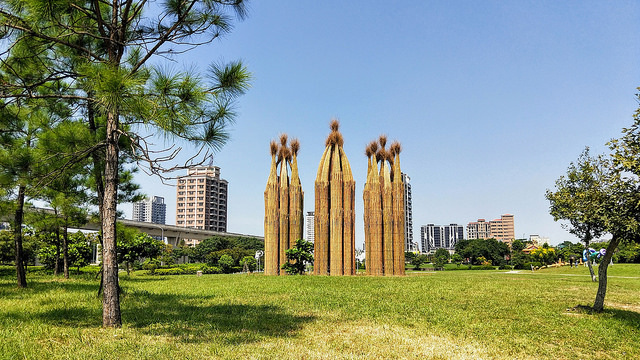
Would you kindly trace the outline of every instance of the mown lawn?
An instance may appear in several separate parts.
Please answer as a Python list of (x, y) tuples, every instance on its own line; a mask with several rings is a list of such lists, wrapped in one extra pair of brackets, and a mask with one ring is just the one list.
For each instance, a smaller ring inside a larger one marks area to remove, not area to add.
[(405, 277), (331, 277), (309, 276), (268, 277), (261, 275), (221, 275), (156, 277), (136, 274), (121, 277), (123, 325), (121, 329), (101, 329), (101, 301), (96, 296), (98, 281), (88, 275), (66, 280), (46, 275), (30, 275), (28, 290), (16, 289), (14, 278), (5, 272), (0, 277), (0, 359), (198, 359), (202, 358), (299, 359), (635, 359), (640, 358), (640, 265), (616, 265), (611, 267), (605, 313), (595, 314), (575, 309), (575, 305), (591, 305), (598, 285), (591, 282), (586, 268), (561, 268), (518, 272), (468, 270), (412, 273)]

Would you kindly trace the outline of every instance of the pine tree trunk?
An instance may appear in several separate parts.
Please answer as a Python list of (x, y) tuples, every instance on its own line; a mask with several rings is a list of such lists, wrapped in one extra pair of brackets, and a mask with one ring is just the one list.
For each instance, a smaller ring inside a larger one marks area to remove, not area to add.
[(116, 224), (118, 172), (118, 157), (119, 153), (118, 142), (118, 123), (117, 114), (109, 113), (107, 121), (107, 142), (105, 158), (104, 185), (104, 195), (102, 211), (103, 247), (103, 327), (121, 327), (121, 316), (119, 300), (118, 267), (116, 253)]
[[(54, 265), (54, 276), (58, 276), (60, 271), (60, 236), (59, 229), (57, 226), (55, 231), (56, 235), (56, 244), (55, 242), (56, 249)], [(55, 212), (56, 218), (57, 216), (57, 209)]]
[(23, 214), (24, 210), (25, 194), (26, 189), (24, 185), (20, 185), (19, 188), (17, 202), (17, 206), (15, 212), (14, 232), (15, 252), (15, 261), (17, 280), (17, 286), (23, 288), (27, 288), (26, 275), (23, 258), (24, 257), (22, 239), (23, 241), (22, 232)]
[(68, 232), (67, 221), (65, 218), (65, 221), (63, 233), (63, 241), (62, 245), (63, 255), (63, 268), (64, 278), (67, 279), (69, 278), (69, 267), (68, 246)]
[(614, 252), (620, 241), (620, 237), (614, 236), (611, 240), (606, 250), (606, 254), (601, 260), (599, 265), (598, 278), (599, 282), (596, 296), (593, 307), (593, 311), (601, 312), (604, 307), (604, 303), (607, 287), (607, 273), (608, 267)]

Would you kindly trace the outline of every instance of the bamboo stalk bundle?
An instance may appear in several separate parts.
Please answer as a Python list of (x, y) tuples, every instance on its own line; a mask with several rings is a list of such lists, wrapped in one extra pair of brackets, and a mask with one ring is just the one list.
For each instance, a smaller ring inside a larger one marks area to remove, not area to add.
[(342, 148), (344, 139), (338, 130), (339, 124), (335, 119), (331, 123), (331, 132), (327, 139), (325, 151), (320, 162), (315, 184), (316, 197), (315, 210), (315, 260), (314, 273), (322, 275), (341, 275), (354, 273), (355, 261), (354, 246), (355, 240), (353, 232), (354, 218), (353, 214), (354, 206), (354, 192), (355, 186), (348, 161)]
[(329, 245), (330, 251), (330, 275), (343, 275), (343, 244), (344, 207), (343, 200), (343, 176), (340, 164), (340, 153), (338, 147), (334, 146), (332, 150), (331, 167), (330, 192), (330, 241)]
[(364, 210), (363, 214), (364, 230), (364, 235), (365, 261), (365, 265), (366, 271), (368, 274), (370, 267), (370, 258), (369, 256), (371, 252), (370, 247), (371, 243), (370, 234), (370, 181), (369, 181), (371, 170), (371, 157), (369, 153), (367, 147), (368, 166), (367, 175), (363, 191), (363, 204)]
[[(286, 261), (286, 250), (294, 246), (296, 240), (302, 238), (303, 226), (303, 193), (299, 177), (297, 163), (297, 153), (299, 149), (299, 142), (295, 139), (291, 144), (291, 148), (287, 147), (287, 135), (283, 134), (280, 138), (280, 146), (273, 140), (270, 145), (272, 158), (270, 172), (265, 193), (265, 275), (274, 275), (285, 274), (280, 268)], [(291, 182), (290, 184), (287, 164), (291, 167)], [(278, 164), (280, 167), (278, 172)]]
[(394, 226), (393, 234), (394, 262), (394, 275), (405, 275), (405, 222), (404, 199), (404, 186), (402, 178), (399, 155), (401, 151), (401, 146), (399, 142), (394, 142), (391, 146), (391, 150), (394, 157), (393, 168), (393, 212), (394, 218), (393, 222)]
[(287, 165), (291, 153), (287, 147), (287, 137), (285, 133), (281, 137), (281, 146), (280, 151), (281, 163), (279, 183), (279, 191), (280, 195), (279, 208), (279, 227), (280, 231), (279, 236), (279, 266), (283, 265), (287, 261), (285, 252), (289, 247), (289, 181)]
[(377, 142), (375, 145), (374, 158), (372, 164), (372, 172), (370, 180), (370, 224), (371, 254), (364, 255), (371, 258), (369, 275), (383, 275), (383, 222), (381, 181), (377, 163), (380, 161), (380, 154), (377, 150)]
[(279, 275), (279, 213), (278, 209), (279, 205), (279, 186), (278, 181), (276, 155), (278, 151), (278, 145), (272, 141), (270, 145), (271, 155), (271, 167), (264, 196), (265, 200), (265, 266), (264, 270), (266, 275)]
[(382, 172), (381, 176), (382, 180), (383, 210), (383, 237), (384, 255), (383, 266), (385, 275), (392, 275), (394, 266), (393, 261), (394, 258), (393, 253), (393, 211), (392, 190), (392, 186), (390, 178), (390, 168), (387, 162), (390, 155), (385, 151), (384, 155), (385, 159), (382, 163)]
[(343, 192), (344, 214), (343, 239), (344, 243), (343, 248), (343, 257), (344, 275), (355, 275), (356, 271), (355, 262), (355, 231), (354, 227), (355, 219), (355, 181), (354, 181), (350, 165), (343, 149), (339, 147), (340, 153), (341, 163), (343, 170), (343, 184), (344, 188)]
[(314, 225), (314, 274), (319, 275), (329, 275), (329, 180), (329, 171), (331, 151), (331, 146), (327, 144), (319, 165), (318, 171), (315, 183), (315, 202)]
[(365, 255), (365, 266), (367, 274), (370, 274), (371, 264), (371, 234), (370, 236), (371, 228), (371, 178), (373, 171), (373, 167), (377, 167), (374, 163), (373, 156), (375, 155), (375, 151), (372, 147), (373, 143), (377, 148), (377, 144), (373, 142), (368, 145), (365, 150), (365, 154), (368, 160), (367, 175), (363, 192), (364, 216)]
[(289, 216), (289, 243), (288, 248), (294, 247), (296, 240), (303, 238), (304, 219), (303, 216), (303, 203), (304, 195), (299, 176), (297, 161), (297, 155), (300, 147), (299, 140), (295, 139), (290, 143), (292, 156), (291, 163), (291, 176), (289, 192), (290, 201)]
[[(365, 205), (365, 246), (367, 266), (367, 275), (404, 275), (404, 188), (402, 183), (399, 158), (400, 144), (396, 142), (391, 146), (389, 151), (385, 150), (386, 142), (386, 136), (380, 136), (378, 143), (374, 142), (367, 147), (366, 154), (369, 158), (367, 180), (363, 194)], [(379, 142), (380, 148), (376, 147)]]

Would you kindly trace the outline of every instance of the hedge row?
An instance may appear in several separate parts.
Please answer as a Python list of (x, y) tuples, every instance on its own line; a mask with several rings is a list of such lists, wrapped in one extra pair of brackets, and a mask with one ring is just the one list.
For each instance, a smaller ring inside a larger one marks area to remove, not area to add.
[(184, 275), (195, 274), (199, 271), (202, 271), (203, 274), (219, 274), (223, 273), (222, 268), (215, 266), (211, 266), (204, 264), (182, 264), (166, 268), (162, 267), (158, 268), (153, 268), (152, 266), (148, 266), (147, 270), (150, 275)]

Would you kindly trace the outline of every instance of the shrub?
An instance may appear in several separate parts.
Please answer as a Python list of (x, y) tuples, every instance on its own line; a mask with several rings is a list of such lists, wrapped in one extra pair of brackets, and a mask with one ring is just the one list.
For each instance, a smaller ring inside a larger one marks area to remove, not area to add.
[(509, 270), (513, 269), (513, 267), (509, 265), (503, 264), (501, 264), (498, 269), (501, 270)]
[(160, 265), (160, 261), (156, 259), (149, 259), (143, 263), (142, 268), (144, 270), (148, 270), (149, 272), (149, 274), (153, 274)]
[(471, 267), (471, 270), (495, 270), (495, 267), (491, 265), (486, 264), (484, 265), (476, 265)]
[(157, 267), (155, 270), (149, 269), (149, 274), (161, 276), (166, 275), (188, 275), (197, 274), (198, 271), (202, 271), (203, 274), (222, 274), (223, 270), (219, 267), (200, 263), (201, 264), (181, 264), (176, 266), (168, 267)]
[(161, 269), (157, 269), (151, 274), (156, 275), (181, 275), (185, 273), (184, 269), (178, 268), (159, 268)]

